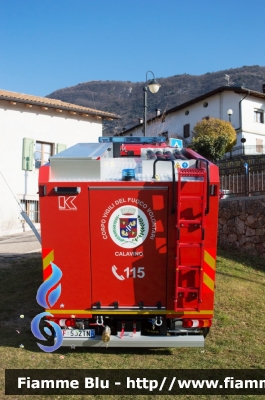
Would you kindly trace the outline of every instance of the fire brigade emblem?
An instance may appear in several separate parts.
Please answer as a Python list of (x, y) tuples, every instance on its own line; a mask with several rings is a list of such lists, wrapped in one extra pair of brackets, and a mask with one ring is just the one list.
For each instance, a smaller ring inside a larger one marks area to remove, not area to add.
[(124, 206), (115, 210), (112, 214), (110, 218), (108, 227), (110, 236), (115, 243), (121, 247), (126, 248), (133, 248), (141, 245), (146, 238), (148, 233), (149, 228), (149, 224), (147, 218), (143, 212), (139, 208), (132, 206)]

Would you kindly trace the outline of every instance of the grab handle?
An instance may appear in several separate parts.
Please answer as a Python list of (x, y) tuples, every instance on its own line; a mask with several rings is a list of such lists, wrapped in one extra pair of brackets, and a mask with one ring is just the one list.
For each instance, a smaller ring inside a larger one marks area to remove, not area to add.
[(176, 193), (175, 174), (175, 164), (173, 160), (167, 159), (156, 159), (153, 164), (153, 179), (156, 179), (156, 163), (160, 161), (165, 162), (169, 162), (169, 160), (172, 164), (172, 179), (173, 183), (172, 198), (172, 207), (171, 214), (175, 214), (176, 208)]
[(198, 158), (196, 161), (196, 168), (201, 168), (201, 162), (203, 162), (206, 164), (206, 168), (207, 186), (207, 193), (205, 215), (206, 215), (209, 213), (210, 209), (210, 185), (209, 168), (209, 161), (205, 159)]

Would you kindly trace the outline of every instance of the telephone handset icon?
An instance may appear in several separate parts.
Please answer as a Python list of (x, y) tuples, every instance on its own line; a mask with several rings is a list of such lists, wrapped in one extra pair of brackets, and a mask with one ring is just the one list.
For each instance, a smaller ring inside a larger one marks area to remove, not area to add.
[(117, 279), (123, 281), (121, 280), (125, 280), (124, 276), (123, 275), (119, 275), (117, 272), (117, 268), (114, 264), (112, 267), (112, 271), (114, 275)]

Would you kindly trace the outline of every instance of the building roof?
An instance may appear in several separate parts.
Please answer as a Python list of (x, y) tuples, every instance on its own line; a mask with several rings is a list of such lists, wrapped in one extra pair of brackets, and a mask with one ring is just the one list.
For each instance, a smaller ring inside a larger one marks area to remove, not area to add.
[[(246, 95), (250, 95), (258, 98), (265, 99), (265, 93), (254, 91), (243, 87), (233, 86), (222, 86), (195, 98), (165, 111), (164, 113), (154, 117), (151, 118), (146, 122), (149, 123), (172, 113), (175, 112), (206, 99), (207, 98), (223, 92), (226, 91), (230, 91), (239, 94)], [(143, 124), (138, 124), (120, 133), (120, 135), (126, 134), (131, 131), (141, 126)]]
[(165, 112), (165, 114), (169, 114), (173, 112), (174, 112), (203, 100), (207, 98), (223, 92), (226, 91), (231, 91), (238, 94), (249, 95), (260, 98), (265, 99), (265, 93), (257, 92), (246, 88), (234, 86), (222, 86), (213, 90), (202, 95), (182, 104), (170, 109), (169, 110)]
[(0, 88), (0, 100), (4, 100), (9, 101), (15, 103), (19, 103), (24, 104), (29, 106), (37, 106), (59, 110), (63, 111), (69, 111), (69, 112), (96, 116), (100, 117), (104, 119), (118, 119), (121, 117), (113, 113), (106, 112), (73, 104), (64, 102), (63, 101), (49, 98), (30, 95), (26, 94), (2, 90)]

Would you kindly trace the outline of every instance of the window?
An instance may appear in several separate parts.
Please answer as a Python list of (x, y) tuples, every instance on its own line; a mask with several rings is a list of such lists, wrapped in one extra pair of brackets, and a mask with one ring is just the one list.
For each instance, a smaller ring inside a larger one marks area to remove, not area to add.
[(204, 102), (203, 105), (204, 108), (208, 107), (208, 102)]
[(66, 149), (68, 147), (64, 144), (58, 143), (56, 145), (53, 143), (47, 143), (39, 141), (35, 141), (34, 139), (30, 138), (23, 138), (22, 159), (22, 170), (32, 171), (34, 168), (38, 169), (44, 164), (48, 162), (50, 157), (55, 154), (55, 149), (57, 154)]
[(185, 124), (183, 127), (183, 137), (186, 138), (190, 136), (190, 124)]
[(201, 119), (203, 120), (209, 120), (210, 117), (208, 116), (206, 116)]
[(35, 149), (34, 157), (35, 159), (35, 168), (39, 169), (40, 167), (49, 161), (50, 156), (54, 155), (53, 154), (53, 145), (50, 143), (36, 142)]
[(40, 222), (39, 219), (39, 202), (35, 200), (20, 200), (20, 205), (23, 211), (27, 214), (31, 221), (36, 223)]
[(185, 113), (186, 116), (189, 115), (189, 110), (186, 110)]
[(264, 123), (264, 111), (259, 109), (260, 110), (255, 109), (257, 110), (254, 110), (254, 122), (260, 123)]

